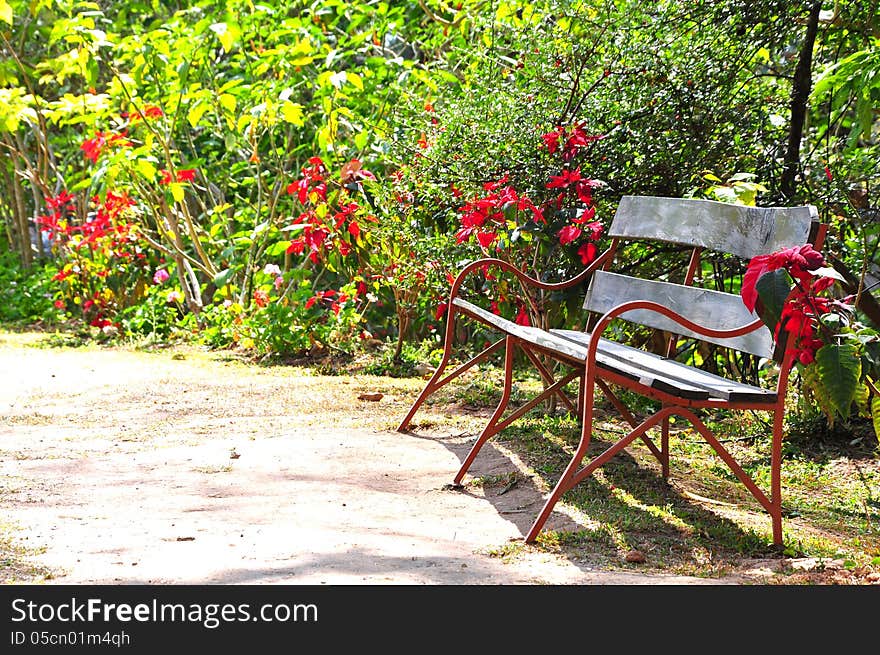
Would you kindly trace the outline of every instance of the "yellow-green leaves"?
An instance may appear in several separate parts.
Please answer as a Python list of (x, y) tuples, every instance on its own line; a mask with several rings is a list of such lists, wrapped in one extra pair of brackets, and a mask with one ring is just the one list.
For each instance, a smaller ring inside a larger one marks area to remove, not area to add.
[(219, 104), (228, 112), (234, 112), (237, 104), (235, 96), (227, 93), (219, 95), (218, 100)]
[(241, 35), (241, 29), (235, 22), (221, 22), (212, 24), (209, 29), (216, 34), (225, 52), (230, 52), (235, 43)]
[(170, 192), (173, 198), (177, 202), (183, 202), (185, 194), (184, 184), (177, 182), (171, 182), (168, 186)]
[(142, 177), (148, 180), (153, 180), (157, 173), (157, 168), (153, 163), (146, 159), (138, 159), (135, 164), (135, 168)]
[(6, 22), (10, 25), (14, 24), (13, 23), (13, 15), (12, 8), (6, 0), (0, 0), (0, 21)]
[(284, 100), (280, 106), (280, 110), (283, 120), (296, 126), (300, 127), (304, 125), (304, 118), (302, 105), (292, 102), (288, 100)]
[(4, 89), (0, 88), (0, 132), (15, 132), (22, 121), (31, 121), (36, 124), (37, 118), (36, 112), (33, 106), (33, 96), (26, 94), (24, 89), (18, 88)]
[(196, 127), (204, 114), (208, 111), (209, 107), (205, 102), (198, 101), (191, 105), (187, 113), (187, 119), (192, 128)]

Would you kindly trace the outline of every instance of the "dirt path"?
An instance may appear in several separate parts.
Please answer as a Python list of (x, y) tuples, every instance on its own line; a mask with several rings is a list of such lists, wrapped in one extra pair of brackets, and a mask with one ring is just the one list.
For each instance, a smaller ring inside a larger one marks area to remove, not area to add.
[[(468, 439), (439, 426), (434, 434), (399, 434), (392, 430), (422, 383), (376, 377), (320, 377), (295, 367), (255, 367), (194, 350), (150, 353), (122, 350), (32, 348), (19, 334), (0, 336), (0, 581), (80, 584), (177, 583), (212, 584), (690, 584), (736, 581), (591, 570), (587, 565), (526, 547), (505, 558), (505, 544), (521, 538), (542, 499), (539, 490), (521, 484), (506, 495), (487, 498), (479, 490), (463, 493), (445, 489), (468, 447)], [(483, 474), (514, 472), (519, 465), (511, 455), (488, 445), (481, 456)], [(384, 394), (377, 403), (357, 399), (366, 391)], [(571, 520), (557, 512), (555, 524)]]

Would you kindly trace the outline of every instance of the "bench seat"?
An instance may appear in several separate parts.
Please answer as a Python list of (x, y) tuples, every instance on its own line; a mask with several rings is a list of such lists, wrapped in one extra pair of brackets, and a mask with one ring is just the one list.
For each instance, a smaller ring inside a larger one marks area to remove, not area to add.
[[(596, 362), (599, 367), (611, 371), (649, 388), (655, 389), (682, 399), (695, 400), (717, 399), (729, 402), (775, 403), (778, 397), (775, 391), (731, 380), (650, 352), (601, 338), (597, 350)], [(572, 330), (553, 330), (547, 331), (534, 327), (519, 325), (461, 298), (456, 298), (453, 302), (459, 310), (541, 349), (548, 350), (575, 362), (582, 363), (586, 362), (590, 335), (584, 332)]]

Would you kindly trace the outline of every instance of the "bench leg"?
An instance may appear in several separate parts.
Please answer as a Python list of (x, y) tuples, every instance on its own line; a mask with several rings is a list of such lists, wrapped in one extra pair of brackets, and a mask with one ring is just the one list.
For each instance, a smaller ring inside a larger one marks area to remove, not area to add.
[(668, 480), (670, 474), (669, 455), (669, 416), (663, 419), (661, 426), (661, 456), (660, 460), (662, 471), (662, 476), (664, 480)]
[(504, 378), (504, 384), (501, 398), (497, 407), (490, 420), (483, 430), (467, 455), (454, 479), (454, 484), (459, 485), (470, 466), (485, 442), (501, 430), (498, 424), (509, 403), (512, 386), (514, 357), (517, 339), (511, 336), (507, 336), (504, 341), (506, 350), (505, 355)]
[(485, 359), (504, 344), (504, 338), (500, 339), (467, 362), (463, 364), (444, 378), (443, 373), (450, 360), (451, 356), (454, 333), (454, 307), (450, 305), (444, 347), (444, 353), (438, 366), (430, 379), (397, 428), (397, 432), (405, 432), (413, 416), (428, 397), (443, 386)]
[[(645, 439), (646, 433), (657, 425), (668, 426), (669, 417), (677, 410), (673, 407), (665, 407), (641, 423), (635, 424), (630, 432), (588, 463), (585, 467), (580, 468), (581, 462), (586, 454), (590, 444), (592, 433), (593, 407), (593, 395), (595, 386), (598, 381), (592, 371), (588, 371), (585, 376), (583, 399), (584, 410), (582, 420), (582, 432), (579, 444), (569, 463), (525, 538), (525, 542), (533, 542), (541, 531), (556, 504), (563, 494), (587, 477), (638, 438)], [(650, 444), (655, 455), (659, 455), (654, 446)], [(668, 453), (668, 443), (663, 452)]]
[(593, 399), (595, 379), (594, 373), (588, 369), (583, 376), (579, 394), (579, 404), (582, 408), (581, 421), (581, 437), (577, 448), (570, 461), (534, 522), (525, 538), (525, 542), (533, 542), (539, 534), (558, 500), (572, 485), (573, 478), (589, 446), (592, 434)]
[(782, 444), (784, 413), (784, 403), (780, 403), (774, 414), (774, 425), (772, 441), (771, 466), (771, 508), (768, 510), (771, 516), (774, 545), (779, 546), (783, 545), (782, 518), (781, 479)]

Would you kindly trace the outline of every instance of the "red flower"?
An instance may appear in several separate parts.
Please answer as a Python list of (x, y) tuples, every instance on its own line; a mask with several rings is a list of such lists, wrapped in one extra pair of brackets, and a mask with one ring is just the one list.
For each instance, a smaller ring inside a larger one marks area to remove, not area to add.
[(128, 115), (129, 122), (133, 124), (145, 118), (154, 119), (162, 117), (164, 113), (162, 109), (155, 105), (150, 104), (145, 105), (143, 113), (136, 111)]
[(256, 289), (253, 294), (253, 299), (255, 303), (258, 307), (266, 307), (269, 303), (269, 296), (268, 292), (262, 289)]
[(286, 254), (293, 254), (300, 255), (304, 251), (305, 245), (305, 239), (301, 237), (292, 241), (286, 250)]
[(565, 133), (564, 127), (557, 127), (557, 129), (542, 135), (541, 137), (549, 153), (551, 154), (555, 153), (559, 146), (561, 140)]
[(594, 142), (602, 139), (605, 135), (588, 135), (584, 130), (581, 123), (572, 127), (571, 134), (563, 147), (563, 160), (570, 161), (576, 155), (578, 151), (588, 146)]
[(62, 190), (59, 194), (53, 197), (48, 195), (45, 199), (46, 207), (52, 210), (57, 210), (72, 209), (72, 205), (74, 200), (74, 196), (66, 191)]
[(520, 305), (517, 314), (515, 318), (515, 322), (520, 325), (526, 326), (530, 326), (530, 320), (524, 305)]
[(477, 234), (477, 239), (483, 249), (488, 249), (490, 245), (494, 242), (497, 236), (494, 232), (481, 232)]
[(445, 314), (448, 307), (448, 302), (441, 302), (437, 307), (435, 314), (435, 320), (440, 320)]
[(824, 259), (822, 255), (813, 249), (809, 243), (799, 247), (794, 247), (778, 251), (772, 254), (755, 256), (750, 261), (743, 278), (741, 293), (744, 304), (750, 311), (754, 311), (758, 297), (757, 291), (755, 287), (759, 279), (766, 273), (785, 268), (793, 277), (805, 281), (813, 276), (808, 272), (824, 265)]
[(555, 176), (551, 176), (551, 180), (546, 185), (546, 189), (559, 188), (566, 188), (570, 185), (581, 180), (580, 169), (578, 168), (573, 171), (565, 170), (559, 175)]
[(581, 236), (582, 232), (581, 228), (573, 225), (567, 225), (560, 230), (557, 234), (561, 245), (566, 245), (576, 240)]
[(484, 183), (483, 186), (484, 190), (489, 191), (494, 191), (500, 188), (507, 183), (509, 179), (509, 176), (506, 172), (501, 178), (496, 181)]
[(595, 244), (589, 242), (584, 244), (578, 249), (577, 253), (580, 257), (583, 265), (587, 265), (595, 259), (597, 250)]
[(83, 150), (85, 157), (95, 164), (102, 153), (107, 146), (107, 141), (103, 132), (100, 131), (95, 133), (94, 137), (83, 142), (80, 149)]
[(196, 169), (184, 169), (176, 171), (174, 178), (171, 173), (165, 169), (161, 169), (159, 172), (161, 176), (159, 184), (168, 185), (174, 180), (179, 183), (186, 182), (190, 182), (194, 180)]

